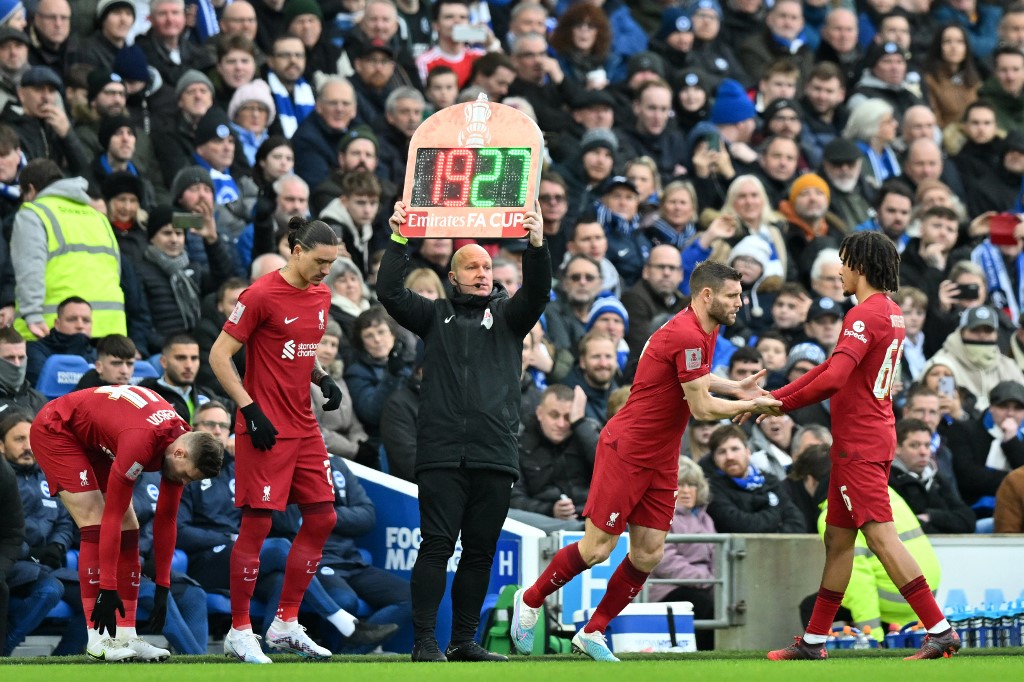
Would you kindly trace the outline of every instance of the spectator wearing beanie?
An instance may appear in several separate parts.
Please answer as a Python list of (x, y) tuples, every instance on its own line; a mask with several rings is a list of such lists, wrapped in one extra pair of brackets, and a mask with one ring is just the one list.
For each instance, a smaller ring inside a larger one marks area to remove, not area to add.
[(166, 201), (167, 190), (163, 187), (156, 188), (150, 178), (156, 176), (159, 180), (159, 172), (145, 172), (140, 161), (139, 142), (143, 139), (138, 136), (138, 131), (127, 116), (120, 115), (105, 118), (100, 122), (98, 141), (101, 149), (90, 166), (91, 178), (99, 184), (112, 173), (118, 171), (126, 171), (138, 177), (142, 181), (143, 192), (140, 196), (142, 207), (148, 210), (161, 200)]
[(616, 363), (620, 372), (624, 371), (629, 355), (629, 348), (626, 342), (625, 338), (629, 331), (629, 317), (628, 312), (618, 298), (613, 296), (604, 296), (595, 300), (589, 313), (585, 328), (588, 333), (595, 329), (610, 336), (616, 342)]
[(757, 78), (752, 78), (744, 68), (733, 46), (738, 46), (740, 41), (735, 34), (722, 31), (723, 13), (718, 0), (698, 0), (689, 6), (688, 16), (693, 27), (694, 39), (692, 48), (689, 53), (688, 67), (709, 75), (709, 90), (714, 90), (723, 79), (733, 79), (739, 82), (745, 87), (753, 87), (757, 82)]
[(687, 150), (686, 138), (671, 121), (673, 89), (665, 81), (651, 81), (640, 86), (635, 95), (634, 106), (636, 113), (636, 122), (634, 126), (623, 129), (624, 139), (641, 155), (648, 156), (654, 160), (658, 168), (662, 182), (667, 184), (675, 177), (686, 172), (682, 164)]
[[(602, 425), (607, 422), (607, 405), (610, 395), (619, 385), (618, 379), (621, 375), (620, 361), (623, 365), (628, 357), (623, 336), (628, 325), (625, 316), (625, 310), (615, 297), (598, 298), (591, 308), (586, 327), (588, 331), (579, 343), (579, 357), (570, 371), (560, 382), (571, 388), (580, 387), (587, 397), (585, 416)], [(609, 328), (615, 329), (613, 333), (609, 333)]]
[(140, 205), (144, 197), (143, 179), (127, 171), (117, 170), (104, 177), (101, 184), (102, 196), (107, 205), (107, 214), (115, 235), (123, 259), (127, 259), (137, 266), (148, 244), (148, 234), (140, 219)]
[(229, 103), (227, 111), (235, 136), (250, 167), (254, 167), (256, 163), (256, 153), (261, 145), (269, 138), (268, 130), (276, 116), (276, 109), (270, 89), (266, 82), (261, 79), (256, 79), (237, 88)]
[(298, 36), (302, 42), (306, 52), (306, 67), (303, 75), (307, 82), (314, 83), (317, 72), (327, 75), (338, 75), (342, 51), (331, 42), (329, 31), (325, 29), (323, 12), (317, 0), (286, 0), (283, 11), (287, 33)]
[[(229, 247), (218, 235), (211, 213), (204, 214), (202, 228), (189, 230), (201, 239), (210, 267), (192, 262), (185, 247), (187, 229), (173, 226), (173, 208), (162, 204), (152, 211), (147, 227), (148, 244), (138, 265), (137, 275), (150, 311), (155, 337), (161, 339), (178, 332), (191, 332), (199, 322), (201, 297), (214, 291), (233, 274), (233, 263)], [(140, 349), (144, 356), (161, 351), (159, 345), (151, 343), (148, 349)]]
[(193, 69), (204, 73), (213, 67), (214, 62), (209, 52), (190, 40), (183, 39), (186, 23), (184, 0), (151, 0), (149, 15), (151, 27), (147, 33), (137, 38), (135, 44), (145, 53), (148, 63), (155, 67), (165, 83), (176, 83), (186, 70)]
[[(198, 165), (184, 167), (174, 178), (169, 191), (174, 211), (195, 213), (202, 216), (211, 211), (216, 224), (219, 209), (214, 202), (214, 184), (208, 170)], [(206, 266), (210, 266), (202, 239), (195, 233), (189, 230), (186, 234), (186, 247), (192, 263)], [(219, 231), (222, 240), (226, 242), (232, 255), (236, 276), (246, 277), (248, 273), (237, 264), (233, 241), (227, 234)]]
[(679, 7), (668, 7), (662, 12), (658, 31), (654, 35), (649, 44), (650, 50), (665, 60), (668, 65), (674, 69), (685, 69), (689, 67), (689, 53), (694, 44), (693, 26), (686, 9)]
[(155, 127), (155, 135), (161, 142), (160, 164), (164, 179), (173, 179), (180, 170), (194, 162), (196, 128), (199, 122), (213, 106), (214, 86), (206, 74), (193, 70), (187, 70), (174, 87), (174, 96), (177, 109), (174, 113), (167, 116), (162, 115)]
[(580, 141), (578, 155), (555, 167), (556, 172), (565, 179), (567, 190), (568, 209), (565, 222), (570, 225), (580, 213), (588, 208), (600, 195), (597, 190), (605, 180), (613, 175), (617, 165), (616, 156), (619, 151), (619, 144), (615, 133), (606, 128), (595, 128), (585, 132)]
[[(30, 43), (27, 35), (23, 32), (5, 25), (0, 25), (0, 49), (5, 49), (7, 56), (0, 66), (0, 110), (10, 101), (17, 102), (17, 85), (22, 75), (30, 66), (28, 59), (28, 50)], [(8, 46), (12, 41), (14, 45)], [(0, 12), (4, 11), (0, 6)]]
[(101, 68), (95, 68), (86, 76), (86, 97), (88, 104), (87, 111), (77, 106), (72, 113), (76, 122), (74, 128), (91, 158), (101, 150), (98, 140), (99, 124), (102, 118), (126, 114), (127, 90), (120, 75)]
[(83, 43), (80, 61), (108, 71), (112, 69), (118, 51), (125, 46), (136, 19), (136, 8), (133, 0), (99, 0), (96, 6), (97, 11), (95, 24), (96, 29)]
[(835, 216), (828, 212), (831, 195), (829, 187), (825, 180), (815, 173), (800, 175), (793, 183), (789, 193), (789, 199), (780, 202), (779, 211), (788, 222), (788, 231), (786, 239), (790, 271), (786, 279), (792, 280), (797, 276), (805, 285), (809, 283), (811, 266), (819, 251), (826, 248), (838, 249), (848, 230)]
[[(172, 118), (176, 107), (173, 88), (164, 88), (163, 80), (158, 71), (150, 67), (144, 53), (136, 44), (125, 47), (118, 51), (112, 71), (120, 76), (127, 89), (127, 105), (128, 113), (139, 130), (152, 133), (156, 124), (155, 118)], [(171, 178), (164, 178), (163, 184), (168, 184)]]

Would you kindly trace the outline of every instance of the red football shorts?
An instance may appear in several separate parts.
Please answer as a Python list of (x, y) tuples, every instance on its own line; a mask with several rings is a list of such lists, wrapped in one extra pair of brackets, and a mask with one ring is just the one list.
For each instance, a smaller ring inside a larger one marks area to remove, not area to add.
[(676, 497), (678, 492), (678, 473), (675, 466), (670, 470), (644, 468), (623, 460), (615, 447), (605, 443), (602, 437), (598, 445), (590, 490), (583, 514), (598, 528), (606, 533), (618, 535), (625, 531), (628, 524), (669, 531), (674, 514)]
[(50, 495), (55, 496), (63, 490), (73, 493), (77, 493), (98, 490), (105, 492), (113, 461), (109, 458), (100, 458), (89, 454), (74, 435), (63, 429), (61, 422), (54, 419), (46, 419), (50, 411), (45, 411), (33, 422), (30, 432), (30, 440), (35, 457), (47, 479)]
[(235, 503), (237, 507), (249, 506), (253, 508), (283, 511), (289, 503), (297, 504), (334, 501), (334, 490), (330, 462), (322, 437), (318, 435), (301, 438), (279, 439), (270, 451), (262, 451), (253, 447), (248, 434), (237, 434), (236, 439), (236, 488)]
[(888, 484), (891, 461), (871, 461), (857, 458), (853, 456), (843, 457), (833, 455), (829, 486), (826, 520), (828, 524), (844, 528), (858, 529), (869, 521), (882, 522), (892, 522), (893, 518), (888, 489)]

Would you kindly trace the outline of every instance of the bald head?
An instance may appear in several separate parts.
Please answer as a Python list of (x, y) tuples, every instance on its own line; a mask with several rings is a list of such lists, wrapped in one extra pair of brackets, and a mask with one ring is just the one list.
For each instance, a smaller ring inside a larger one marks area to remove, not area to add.
[(488, 297), (493, 289), (492, 264), (491, 257), (485, 249), (475, 244), (469, 244), (458, 249), (453, 256), (449, 275), (449, 280), (456, 292), (469, 295)]
[(922, 105), (915, 105), (908, 108), (904, 114), (901, 128), (904, 140), (909, 144), (919, 139), (936, 140), (938, 131), (937, 120), (935, 115), (929, 107)]

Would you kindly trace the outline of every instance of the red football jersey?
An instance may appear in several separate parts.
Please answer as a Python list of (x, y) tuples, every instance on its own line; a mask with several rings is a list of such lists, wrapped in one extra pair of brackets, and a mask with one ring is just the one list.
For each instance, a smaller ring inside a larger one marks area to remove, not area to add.
[(67, 431), (77, 438), (90, 458), (100, 462), (111, 461), (111, 473), (117, 475), (131, 486), (143, 471), (161, 471), (167, 447), (182, 434), (191, 430), (187, 422), (181, 419), (172, 406), (156, 392), (139, 386), (124, 385), (120, 386), (106, 386), (73, 392), (52, 401), (47, 407), (52, 419), (61, 423)]
[(690, 409), (681, 385), (709, 374), (717, 333), (705, 333), (692, 309), (686, 308), (655, 332), (648, 341), (641, 355), (628, 401), (608, 423), (601, 436), (606, 442), (616, 448), (620, 458), (640, 466), (655, 469), (677, 466), (682, 436), (690, 417)]
[(844, 318), (842, 333), (834, 352), (846, 354), (858, 363), (846, 382), (831, 396), (831, 413), (837, 417), (832, 420), (833, 452), (850, 454), (869, 461), (892, 461), (895, 449), (895, 420), (890, 393), (894, 379), (900, 365), (905, 335), (904, 321), (900, 307), (885, 294), (879, 293), (871, 296), (853, 308)]
[[(277, 270), (262, 277), (243, 291), (222, 330), (246, 345), (246, 370), (243, 386), (278, 430), (278, 438), (296, 438), (318, 432), (318, 426), (312, 411), (309, 397), (311, 378), (317, 347), (324, 333), (331, 301), (330, 290), (323, 283), (299, 290), (286, 281)], [(239, 416), (236, 422), (237, 433), (246, 433), (246, 421)]]
[(450, 54), (443, 51), (438, 47), (433, 47), (416, 58), (416, 63), (422, 82), (426, 82), (428, 73), (441, 65), (450, 68), (456, 73), (459, 89), (463, 88), (469, 82), (474, 62), (487, 52), (483, 49), (475, 47), (465, 47), (460, 54)]

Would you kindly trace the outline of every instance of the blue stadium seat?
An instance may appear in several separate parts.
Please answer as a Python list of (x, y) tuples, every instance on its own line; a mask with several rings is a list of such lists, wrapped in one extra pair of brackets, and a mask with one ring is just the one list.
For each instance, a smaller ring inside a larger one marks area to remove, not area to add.
[(1004, 601), (1004, 594), (1002, 588), (987, 588), (985, 591), (985, 595), (984, 600), (986, 604), (993, 604), (998, 606), (1000, 604)]
[(42, 368), (35, 388), (50, 399), (62, 396), (72, 391), (84, 373), (93, 368), (85, 359), (78, 355), (60, 354), (54, 354), (47, 359)]
[(142, 380), (148, 378), (158, 378), (162, 376), (162, 372), (158, 371), (153, 365), (148, 362), (139, 360), (135, 362), (134, 371), (130, 382), (134, 385), (138, 384)]
[(950, 589), (946, 597), (945, 609), (950, 609), (957, 610), (966, 608), (968, 604), (965, 590), (957, 588), (958, 589)]
[(67, 551), (66, 556), (67, 568), (71, 570), (77, 570), (78, 566), (79, 550), (72, 549)]
[(188, 564), (188, 559), (187, 555), (183, 550), (175, 549), (172, 559), (171, 570), (187, 574)]

